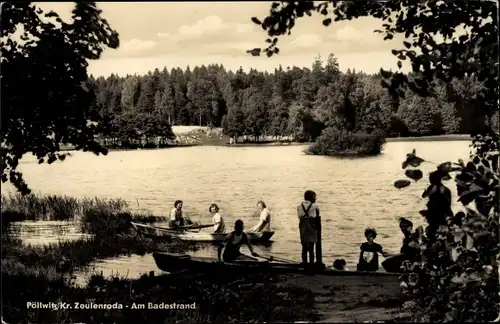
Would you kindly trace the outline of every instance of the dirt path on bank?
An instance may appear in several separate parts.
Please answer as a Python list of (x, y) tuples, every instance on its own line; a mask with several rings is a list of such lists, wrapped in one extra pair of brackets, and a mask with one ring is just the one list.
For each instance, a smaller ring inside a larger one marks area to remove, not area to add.
[(401, 294), (399, 284), (397, 277), (376, 277), (346, 276), (340, 277), (321, 275), (307, 276), (298, 274), (296, 275), (286, 275), (282, 276), (283, 280), (280, 284), (307, 288), (313, 291), (315, 295), (315, 307), (320, 316), (319, 323), (338, 322), (352, 322), (379, 321), (393, 320), (402, 316), (398, 308), (401, 303), (400, 298)]

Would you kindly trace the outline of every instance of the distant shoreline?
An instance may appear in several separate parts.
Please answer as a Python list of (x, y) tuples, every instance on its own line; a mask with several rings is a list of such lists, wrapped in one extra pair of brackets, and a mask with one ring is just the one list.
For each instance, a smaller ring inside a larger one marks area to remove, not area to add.
[(386, 141), (389, 142), (397, 142), (420, 141), (472, 141), (471, 135), (467, 134), (451, 134), (449, 135), (436, 135), (432, 136), (412, 137), (403, 137), (387, 138)]
[[(229, 144), (230, 143), (216, 144), (182, 144), (163, 147), (155, 148), (157, 147), (147, 148), (108, 148), (108, 151), (122, 151), (145, 150), (168, 149), (175, 148), (208, 146), (211, 147), (258, 147), (281, 146), (300, 146), (313, 144), (313, 142), (290, 142), (268, 141), (263, 142), (249, 142)], [(402, 137), (386, 138), (386, 142), (423, 142), (446, 141), (471, 141), (471, 136), (466, 134), (452, 134), (450, 135), (440, 135), (416, 137)], [(73, 149), (69, 147), (65, 147), (60, 150), (63, 151), (73, 151)]]

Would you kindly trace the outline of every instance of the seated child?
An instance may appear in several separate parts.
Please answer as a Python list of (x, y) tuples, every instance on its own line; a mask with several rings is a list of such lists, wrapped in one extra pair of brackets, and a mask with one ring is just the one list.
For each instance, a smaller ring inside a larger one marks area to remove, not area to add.
[(345, 271), (349, 271), (346, 267), (346, 261), (343, 259), (336, 259), (333, 263), (333, 268), (336, 270)]
[(374, 242), (377, 235), (376, 230), (372, 228), (367, 228), (364, 234), (366, 238), (367, 242), (362, 243), (360, 247), (361, 252), (360, 253), (359, 262), (357, 266), (357, 271), (378, 271), (379, 267), (378, 254), (385, 256), (389, 255), (384, 251), (382, 246)]

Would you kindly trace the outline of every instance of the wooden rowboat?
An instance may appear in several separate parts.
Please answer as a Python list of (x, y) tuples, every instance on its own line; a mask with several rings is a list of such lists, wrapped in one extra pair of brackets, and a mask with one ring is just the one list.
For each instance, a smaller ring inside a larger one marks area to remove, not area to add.
[[(285, 263), (266, 261), (245, 260), (229, 263), (218, 262), (215, 258), (201, 257), (193, 257), (186, 254), (182, 254), (163, 252), (154, 252), (153, 256), (156, 264), (160, 270), (172, 273), (187, 271), (199, 273), (205, 273), (215, 271), (218, 273), (228, 272), (232, 273), (236, 272), (249, 273), (273, 273), (277, 274), (296, 273), (300, 273), (304, 272), (302, 265), (295, 263)], [(396, 277), (402, 274), (396, 273), (374, 272), (343, 271), (331, 269), (325, 269), (315, 272), (326, 275), (341, 276), (392, 276)]]
[[(222, 242), (228, 233), (214, 233), (194, 232), (188, 229), (170, 229), (157, 226), (131, 222), (132, 226), (140, 233), (147, 237), (158, 238), (174, 237), (183, 241), (205, 243), (218, 243)], [(271, 237), (275, 234), (274, 230), (267, 232), (250, 232), (246, 234), (253, 244), (265, 243), (269, 242)]]

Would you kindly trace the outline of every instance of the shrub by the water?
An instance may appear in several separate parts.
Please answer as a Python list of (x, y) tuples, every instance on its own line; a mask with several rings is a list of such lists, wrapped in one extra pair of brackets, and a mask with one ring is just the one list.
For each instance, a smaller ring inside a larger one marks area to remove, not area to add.
[[(403, 267), (412, 273), (402, 281), (402, 287), (412, 299), (405, 306), (412, 311), (414, 320), (420, 322), (489, 322), (500, 319), (499, 253), (500, 182), (499, 161), (499, 139), (497, 135), (491, 136), (476, 136), (473, 141), (473, 150), (470, 162), (465, 163), (462, 159), (455, 163), (447, 162), (438, 165), (436, 170), (430, 174), (430, 185), (421, 196), (428, 200), (426, 209), (419, 212), (427, 221), (427, 226), (418, 228), (417, 232), (421, 250), (421, 260), (412, 264), (407, 262)], [(441, 181), (450, 178), (452, 173), (456, 173), (454, 180), (460, 200), (466, 212), (453, 212), (451, 206), (451, 192)], [(417, 168), (422, 163), (427, 162), (412, 151), (403, 163), (403, 168)], [(406, 172), (407, 176), (418, 182), (421, 172)]]
[(332, 156), (339, 155), (375, 155), (380, 154), (386, 141), (384, 136), (380, 134), (375, 134), (355, 133), (342, 129), (338, 129), (331, 127), (327, 127), (316, 140), (306, 151), (307, 154)]

